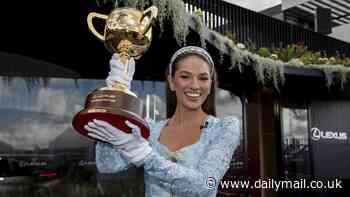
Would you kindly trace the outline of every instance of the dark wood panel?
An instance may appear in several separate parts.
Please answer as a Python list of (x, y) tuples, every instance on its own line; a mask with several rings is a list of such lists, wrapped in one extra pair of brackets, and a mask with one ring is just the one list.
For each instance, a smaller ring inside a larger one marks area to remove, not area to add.
[[(350, 122), (347, 116), (350, 112), (350, 100), (337, 100), (317, 100), (311, 101), (310, 108), (310, 128), (316, 128), (323, 132), (323, 136), (327, 136), (329, 137), (312, 138), (314, 132), (310, 130), (310, 134), (313, 153), (314, 167), (314, 174), (316, 177), (339, 178), (343, 178), (350, 179), (350, 171), (348, 170), (350, 165), (350, 159), (349, 155), (350, 149)], [(343, 139), (335, 139), (335, 134), (339, 137), (343, 135)], [(330, 134), (326, 134), (325, 132), (333, 132)], [(345, 134), (347, 139), (344, 138)], [(314, 135), (318, 137), (318, 134)], [(332, 134), (332, 137), (329, 136)]]

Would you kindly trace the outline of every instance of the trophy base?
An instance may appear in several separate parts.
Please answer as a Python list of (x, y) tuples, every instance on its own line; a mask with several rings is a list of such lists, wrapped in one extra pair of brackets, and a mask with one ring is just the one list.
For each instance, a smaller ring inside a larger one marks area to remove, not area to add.
[(117, 128), (127, 133), (132, 133), (131, 129), (125, 123), (126, 120), (136, 125), (140, 128), (142, 137), (146, 138), (147, 140), (150, 134), (148, 125), (146, 121), (142, 117), (142, 107), (143, 109), (142, 101), (136, 97), (129, 94), (121, 91), (109, 90), (96, 90), (89, 94), (86, 100), (85, 109), (76, 114), (73, 120), (72, 124), (75, 130), (80, 134), (91, 139), (96, 140), (87, 135), (88, 131), (83, 127), (95, 119), (105, 121)]

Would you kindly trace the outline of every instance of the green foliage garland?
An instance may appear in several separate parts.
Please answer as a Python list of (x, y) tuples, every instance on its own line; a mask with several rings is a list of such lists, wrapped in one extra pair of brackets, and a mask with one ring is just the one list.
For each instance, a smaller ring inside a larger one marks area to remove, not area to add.
[[(189, 32), (189, 27), (193, 28), (200, 35), (202, 48), (206, 47), (205, 40), (213, 43), (220, 51), (221, 61), (225, 54), (230, 56), (231, 64), (228, 69), (232, 69), (237, 66), (241, 73), (245, 66), (253, 66), (256, 73), (257, 80), (263, 84), (268, 80), (272, 81), (276, 89), (279, 90), (279, 84), (283, 85), (285, 80), (284, 73), (284, 66), (303, 68), (316, 69), (322, 70), (325, 75), (326, 84), (329, 89), (335, 81), (340, 81), (342, 89), (347, 80), (350, 73), (350, 58), (345, 58), (341, 59), (337, 57), (329, 57), (331, 58), (322, 57), (321, 53), (313, 53), (307, 50), (307, 48), (296, 44), (290, 45), (286, 48), (281, 48), (270, 50), (265, 47), (257, 49), (253, 43), (248, 43), (247, 48), (239, 48), (234, 35), (229, 33), (227, 37), (219, 33), (209, 30), (203, 23), (200, 10), (196, 11), (194, 17), (187, 13), (183, 1), (179, 0), (95, 0), (98, 5), (109, 2), (114, 2), (116, 7), (121, 4), (139, 8), (144, 8), (152, 4), (158, 7), (159, 11), (157, 19), (163, 32), (166, 19), (173, 22), (174, 37), (179, 45), (186, 45), (186, 37)], [(194, 21), (191, 27), (190, 21)]]

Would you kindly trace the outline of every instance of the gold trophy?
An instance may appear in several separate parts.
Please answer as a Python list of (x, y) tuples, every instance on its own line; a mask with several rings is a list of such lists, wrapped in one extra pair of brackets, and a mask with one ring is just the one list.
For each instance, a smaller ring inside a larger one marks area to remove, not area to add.
[[(93, 12), (88, 15), (87, 20), (88, 26), (90, 30), (99, 40), (103, 41), (106, 48), (112, 53), (117, 53), (120, 60), (125, 66), (125, 74), (127, 73), (129, 58), (139, 59), (146, 51), (150, 45), (152, 37), (151, 21), (158, 15), (158, 10), (154, 5), (144, 11), (142, 11), (132, 8), (115, 8), (108, 16), (106, 15)], [(131, 132), (130, 128), (125, 125), (125, 121), (127, 120), (140, 127), (142, 136), (147, 139), (149, 136), (149, 127), (142, 117), (143, 107), (142, 101), (137, 98), (136, 94), (129, 90), (127, 86), (114, 80), (112, 87), (103, 87), (88, 94), (85, 104), (85, 108), (75, 115), (72, 124), (75, 130), (84, 136), (89, 137), (84, 127), (88, 122), (97, 119), (106, 121), (117, 128), (127, 133)], [(102, 19), (106, 21), (104, 35), (97, 32), (93, 24), (93, 18)]]

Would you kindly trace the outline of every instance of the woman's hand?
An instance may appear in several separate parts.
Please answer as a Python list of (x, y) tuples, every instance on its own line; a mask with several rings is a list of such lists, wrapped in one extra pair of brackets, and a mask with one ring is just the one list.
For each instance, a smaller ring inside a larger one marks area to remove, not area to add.
[(84, 128), (88, 131), (88, 135), (93, 138), (99, 140), (109, 143), (115, 146), (120, 153), (127, 159), (132, 163), (138, 166), (142, 165), (143, 161), (147, 155), (151, 153), (152, 149), (149, 145), (148, 141), (141, 136), (140, 128), (136, 125), (135, 125), (128, 121), (125, 122), (127, 126), (132, 129), (132, 133), (128, 134), (115, 127), (111, 125), (107, 122), (95, 119), (95, 120), (89, 122)]
[(130, 89), (130, 85), (135, 71), (135, 62), (133, 58), (129, 59), (128, 64), (129, 65), (124, 65), (120, 60), (118, 53), (114, 53), (111, 58), (109, 64), (110, 62), (110, 70), (109, 75), (106, 80), (107, 86), (107, 87), (111, 87), (113, 86), (113, 82), (118, 82), (123, 84), (129, 89)]

